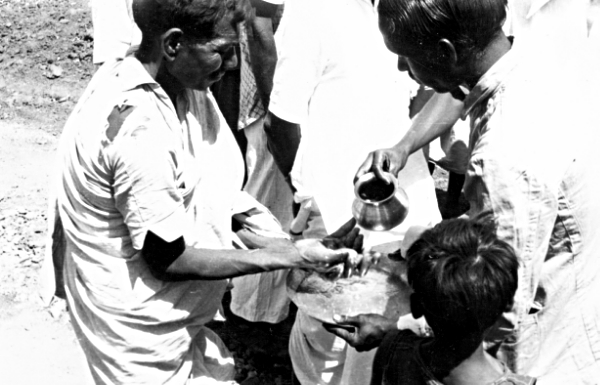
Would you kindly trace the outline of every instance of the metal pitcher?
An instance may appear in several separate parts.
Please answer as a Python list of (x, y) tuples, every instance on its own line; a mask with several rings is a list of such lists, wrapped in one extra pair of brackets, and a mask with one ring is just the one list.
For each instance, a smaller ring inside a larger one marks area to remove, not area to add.
[(386, 173), (392, 182), (388, 184), (383, 180), (378, 178), (374, 173), (370, 172), (361, 176), (356, 182), (354, 187), (355, 197), (352, 208), (352, 213), (358, 224), (365, 229), (376, 231), (387, 231), (399, 225), (407, 217), (409, 206), (409, 201), (406, 192), (399, 186), (396, 177), (390, 173)]

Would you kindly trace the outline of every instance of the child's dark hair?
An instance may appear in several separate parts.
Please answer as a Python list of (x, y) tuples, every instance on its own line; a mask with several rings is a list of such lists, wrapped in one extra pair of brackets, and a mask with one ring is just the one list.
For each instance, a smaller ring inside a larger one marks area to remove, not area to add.
[(482, 338), (484, 334), (512, 304), (517, 287), (519, 263), (512, 247), (505, 242), (497, 238), (493, 221), (486, 223), (462, 218), (443, 221), (423, 234), (407, 251), (408, 280), (414, 291), (416, 301), (422, 307), (422, 311), (437, 337), (462, 338), (466, 336), (476, 336)]
[(380, 26), (387, 38), (401, 42), (410, 42), (412, 47), (433, 48), (441, 38), (449, 39), (457, 48), (459, 54), (480, 54), (500, 30), (506, 18), (507, 0), (381, 0), (378, 8), (380, 17)]

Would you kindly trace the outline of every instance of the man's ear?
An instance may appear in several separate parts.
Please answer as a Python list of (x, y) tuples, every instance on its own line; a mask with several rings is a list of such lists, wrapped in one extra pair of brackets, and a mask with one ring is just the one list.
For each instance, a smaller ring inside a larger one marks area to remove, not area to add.
[(438, 52), (439, 57), (444, 61), (449, 64), (453, 65), (457, 65), (458, 61), (458, 56), (456, 48), (452, 42), (447, 39), (440, 39), (437, 44)]
[(423, 316), (424, 314), (424, 310), (422, 305), (420, 296), (416, 293), (412, 293), (410, 296), (410, 304), (411, 312), (414, 318), (417, 319)]
[(183, 37), (183, 32), (178, 28), (172, 28), (165, 32), (161, 37), (161, 45), (163, 57), (165, 57), (168, 61), (172, 61), (176, 57), (181, 46), (181, 41)]

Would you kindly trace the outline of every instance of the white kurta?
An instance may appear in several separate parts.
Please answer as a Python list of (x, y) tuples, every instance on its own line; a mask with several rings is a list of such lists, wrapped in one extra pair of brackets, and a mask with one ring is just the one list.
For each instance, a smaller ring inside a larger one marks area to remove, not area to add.
[[(278, 59), (269, 109), (280, 118), (301, 125), (302, 133), (301, 149), (302, 159), (297, 159), (293, 174), (301, 168), (302, 176), (292, 175), (302, 181), (302, 190), (310, 192), (318, 203), (328, 232), (334, 231), (351, 218), (351, 207), (354, 196), (352, 181), (357, 170), (370, 151), (390, 146), (399, 141), (410, 126), (408, 111), (410, 92), (415, 85), (409, 77), (397, 70), (397, 57), (386, 49), (378, 26), (376, 9), (369, 0), (293, 0), (286, 3), (286, 10), (276, 35)], [(399, 178), (400, 184), (407, 189), (412, 210), (405, 222), (384, 240), (397, 239), (413, 224), (429, 225), (440, 220), (433, 184), (422, 151), (412, 156)], [(306, 28), (306, 20), (310, 20), (310, 28)]]
[[(179, 97), (177, 113), (169, 98), (135, 58), (130, 57), (115, 64), (107, 64), (97, 73), (65, 126), (59, 154), (62, 170), (58, 194), (58, 208), (66, 237), (65, 274), (67, 298), (75, 330), (85, 353), (95, 381), (99, 384), (169, 384), (230, 382), (234, 374), (233, 359), (217, 336), (203, 325), (214, 317), (227, 284), (227, 280), (166, 282), (152, 277), (140, 253), (147, 231), (151, 230), (169, 242), (183, 235), (189, 246), (217, 249), (231, 248), (231, 212), (241, 187), (243, 172), (242, 158), (233, 136), (210, 94), (189, 91)], [(121, 110), (121, 121), (107, 118), (116, 107)]]
[[(378, 27), (377, 12), (370, 0), (289, 0), (276, 36), (278, 60), (269, 110), (280, 118), (301, 125), (302, 138), (292, 177), (303, 199), (313, 196), (322, 218), (322, 224), (309, 223), (311, 233), (303, 235), (319, 237), (334, 231), (351, 218), (351, 209), (354, 198), (353, 181), (355, 173), (370, 151), (393, 145), (399, 141), (410, 126), (408, 105), (413, 81), (397, 70), (397, 57), (387, 50)], [(291, 335), (290, 352), (296, 375), (302, 384), (364, 384), (369, 382), (372, 352), (359, 354), (324, 329), (319, 322), (299, 312)], [(441, 220), (433, 184), (423, 155), (420, 151), (409, 158), (408, 164), (399, 176), (399, 183), (406, 189), (410, 202), (410, 212), (404, 223), (392, 231), (383, 233), (366, 232), (366, 246), (401, 240), (407, 228), (413, 225), (431, 225)]]

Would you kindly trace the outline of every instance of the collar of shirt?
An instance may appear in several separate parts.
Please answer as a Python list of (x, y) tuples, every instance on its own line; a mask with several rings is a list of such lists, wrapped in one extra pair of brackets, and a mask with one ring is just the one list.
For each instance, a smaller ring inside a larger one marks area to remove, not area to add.
[(122, 80), (122, 91), (128, 91), (143, 85), (150, 85), (153, 89), (160, 86), (150, 75), (138, 59), (133, 56), (129, 56), (124, 59), (119, 69), (119, 76)]
[(464, 105), (461, 117), (464, 120), (478, 103), (485, 100), (499, 88), (504, 82), (510, 72), (516, 67), (517, 61), (512, 49), (510, 50), (495, 63), (481, 78), (475, 86), (466, 97), (464, 101)]

